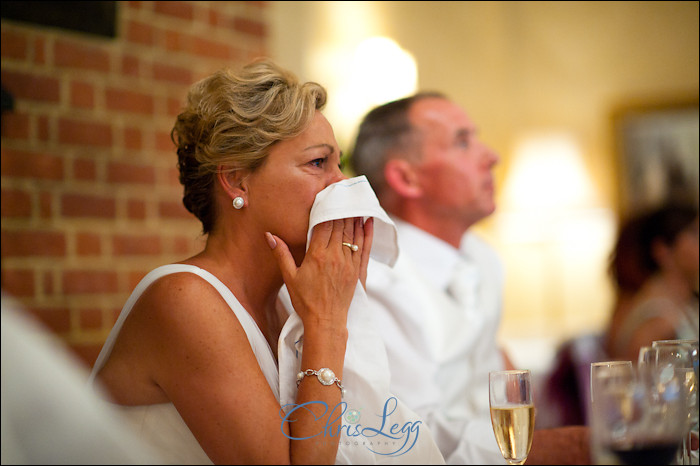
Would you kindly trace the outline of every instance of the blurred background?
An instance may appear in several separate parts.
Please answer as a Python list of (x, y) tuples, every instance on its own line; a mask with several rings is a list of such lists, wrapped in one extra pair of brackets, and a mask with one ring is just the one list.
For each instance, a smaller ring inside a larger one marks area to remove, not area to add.
[(698, 199), (698, 2), (405, 2), (323, 1), (165, 2), (2, 2), (2, 285), (90, 366), (133, 287), (151, 268), (187, 256), (202, 247), (199, 224), (184, 210), (169, 131), (190, 84), (224, 66), (239, 66), (258, 56), (270, 56), (305, 80), (314, 80), (329, 88), (327, 113), (342, 149), (350, 153), (357, 122), (373, 106), (422, 90), (441, 90), (461, 105), (478, 125), (481, 139), (498, 152), (502, 160), (496, 169), (498, 211), (475, 228), (500, 251), (507, 272), (501, 338), (517, 364), (544, 371), (562, 340), (605, 329), (615, 294), (606, 267), (620, 221), (633, 212), (662, 201), (678, 188)]

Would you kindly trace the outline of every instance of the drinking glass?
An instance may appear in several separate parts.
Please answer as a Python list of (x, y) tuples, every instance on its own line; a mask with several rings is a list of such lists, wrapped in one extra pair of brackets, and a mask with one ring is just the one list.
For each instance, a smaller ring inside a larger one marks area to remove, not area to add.
[(492, 425), (496, 439), (502, 454), (507, 463), (511, 465), (520, 465), (524, 463), (529, 453), (532, 443), (535, 421), (535, 413), (532, 395), (531, 374), (529, 370), (507, 370), (489, 372), (489, 400)]
[(639, 368), (644, 368), (655, 367), (657, 362), (657, 357), (658, 351), (656, 347), (652, 346), (641, 346), (638, 357), (637, 366)]
[[(635, 377), (634, 368), (631, 361), (602, 361), (591, 363), (590, 386), (590, 400), (588, 417), (591, 430), (590, 440), (591, 444), (591, 456), (594, 464), (614, 464), (618, 462), (608, 449), (610, 433), (607, 428), (623, 410), (630, 390)], [(615, 411), (609, 411), (608, 405), (615, 407)]]
[(693, 435), (697, 436), (698, 426), (698, 409), (699, 405), (698, 376), (698, 340), (658, 340), (651, 344), (657, 351), (657, 363), (661, 371), (666, 374), (677, 372), (683, 382), (687, 399), (687, 410), (686, 435), (684, 436), (682, 448), (679, 452), (678, 464), (692, 464), (697, 462), (697, 450), (692, 450), (692, 439)]
[(603, 366), (596, 371), (594, 376), (591, 431), (594, 459), (597, 464), (674, 464), (685, 431), (683, 420), (686, 415), (686, 397), (681, 374), (675, 372), (665, 373), (652, 361), (638, 365), (638, 371)]

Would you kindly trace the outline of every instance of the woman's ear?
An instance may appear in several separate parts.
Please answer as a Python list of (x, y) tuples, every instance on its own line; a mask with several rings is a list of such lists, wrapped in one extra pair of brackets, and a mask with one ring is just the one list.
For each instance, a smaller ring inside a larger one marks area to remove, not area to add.
[(385, 165), (384, 170), (385, 179), (389, 187), (401, 197), (410, 198), (416, 198), (423, 194), (414, 165), (404, 159), (389, 159)]
[(245, 170), (228, 170), (219, 165), (217, 175), (217, 180), (223, 190), (232, 200), (237, 197), (241, 197), (247, 201), (247, 189), (244, 182), (246, 177), (244, 173)]

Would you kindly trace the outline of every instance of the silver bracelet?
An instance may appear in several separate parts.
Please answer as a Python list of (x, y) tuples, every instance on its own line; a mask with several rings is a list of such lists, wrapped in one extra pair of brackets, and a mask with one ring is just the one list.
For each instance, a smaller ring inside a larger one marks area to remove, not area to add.
[(329, 386), (335, 383), (341, 390), (341, 397), (345, 396), (346, 390), (343, 386), (340, 380), (336, 376), (332, 370), (328, 368), (322, 368), (318, 370), (309, 369), (301, 371), (297, 374), (297, 388), (305, 376), (309, 376), (316, 375), (318, 380), (322, 385)]

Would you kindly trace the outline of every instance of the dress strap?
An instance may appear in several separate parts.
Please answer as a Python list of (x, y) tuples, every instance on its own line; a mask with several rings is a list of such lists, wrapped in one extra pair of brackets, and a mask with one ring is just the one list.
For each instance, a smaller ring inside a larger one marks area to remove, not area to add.
[(123, 324), (130, 313), (134, 305), (146, 289), (157, 280), (167, 275), (176, 273), (187, 272), (196, 274), (209, 283), (219, 292), (236, 316), (244, 330), (249, 342), (263, 373), (276, 396), (279, 400), (278, 370), (274, 355), (264, 336), (252, 317), (243, 307), (227, 286), (222, 283), (219, 279), (209, 272), (196, 266), (187, 264), (168, 264), (157, 268), (148, 273), (138, 284), (125, 304), (100, 353), (94, 365), (87, 383), (92, 384), (96, 375), (108, 360)]

